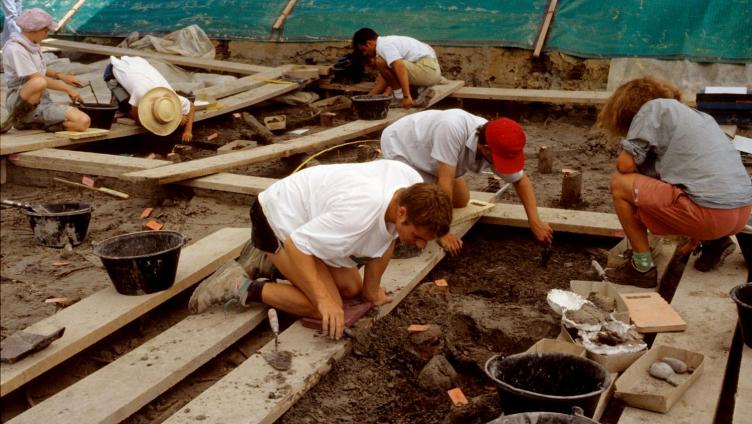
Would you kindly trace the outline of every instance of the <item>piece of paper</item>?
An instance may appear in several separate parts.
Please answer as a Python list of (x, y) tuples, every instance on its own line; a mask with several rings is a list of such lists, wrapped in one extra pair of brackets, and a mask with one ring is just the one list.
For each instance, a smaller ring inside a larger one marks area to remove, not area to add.
[(714, 86), (712, 87), (705, 87), (704, 94), (747, 94), (747, 87), (730, 87)]
[(740, 151), (745, 153), (752, 154), (752, 138), (744, 137), (745, 136), (736, 135), (732, 141), (736, 149)]
[(292, 130), (288, 132), (289, 134), (300, 135), (301, 135), (309, 131), (310, 130), (306, 128), (302, 128), (300, 129)]

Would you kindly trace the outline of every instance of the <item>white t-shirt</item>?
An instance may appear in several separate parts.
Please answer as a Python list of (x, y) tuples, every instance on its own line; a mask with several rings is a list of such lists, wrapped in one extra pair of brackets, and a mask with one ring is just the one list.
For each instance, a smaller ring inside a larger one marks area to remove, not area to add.
[(5, 45), (2, 53), (4, 77), (9, 88), (19, 87), (25, 82), (25, 78), (35, 73), (40, 74), (43, 78), (46, 74), (46, 64), (41, 52), (40, 46), (34, 43), (21, 34), (17, 33), (12, 35), (10, 40)]
[(271, 228), (279, 240), (291, 238), (298, 249), (323, 261), (332, 267), (351, 267), (382, 257), (390, 245), (398, 236), (394, 224), (387, 224), (384, 217), (388, 206), (396, 190), (422, 182), (417, 172), (404, 164), (396, 161), (381, 160), (365, 163), (349, 164), (321, 165), (306, 169), (278, 181), (259, 194), (258, 199)]
[(436, 58), (436, 53), (429, 45), (410, 37), (402, 36), (378, 36), (376, 43), (376, 54), (384, 59), (390, 67), (395, 60), (402, 59), (411, 62), (415, 62), (423, 57), (428, 56)]
[[(151, 89), (158, 87), (172, 88), (168, 82), (159, 71), (150, 64), (144, 58), (136, 57), (122, 56), (121, 58), (111, 57), (110, 60), (113, 66), (113, 73), (116, 79), (120, 84), (131, 96), (129, 102), (130, 106), (137, 106), (142, 97)], [(181, 103), (182, 114), (187, 115), (190, 111), (190, 102), (187, 98), (177, 95)]]
[[(429, 110), (411, 114), (400, 119), (383, 130), (381, 138), (381, 149), (385, 158), (400, 161), (413, 167), (420, 173), (425, 182), (435, 182), (438, 176), (438, 161), (456, 168), (455, 177), (462, 176), (468, 172), (479, 173), (484, 170), (491, 170), (495, 172), (495, 168), (477, 153), (477, 129), (486, 123), (486, 119), (471, 114), (461, 109), (450, 109), (448, 110)], [(511, 174), (497, 174), (507, 182), (514, 183), (522, 179), (523, 171)]]

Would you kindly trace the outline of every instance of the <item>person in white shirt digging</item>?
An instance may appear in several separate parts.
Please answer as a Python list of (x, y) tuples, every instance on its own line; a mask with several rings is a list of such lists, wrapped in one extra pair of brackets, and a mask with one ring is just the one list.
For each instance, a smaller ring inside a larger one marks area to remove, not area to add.
[[(510, 119), (502, 118), (489, 121), (460, 109), (445, 110), (431, 110), (415, 113), (402, 118), (384, 129), (381, 138), (381, 149), (385, 158), (401, 161), (411, 166), (419, 172), (425, 182), (436, 183), (452, 200), (453, 208), (466, 207), (470, 199), (470, 192), (463, 176), (468, 172), (477, 173), (489, 168), (504, 181), (513, 185), (525, 209), (531, 230), (538, 241), (548, 247), (553, 240), (553, 231), (538, 215), (535, 194), (532, 183), (524, 172), (524, 148), (526, 137), (521, 125)], [(455, 256), (461, 248), (462, 242), (455, 234), (449, 233), (439, 240), (440, 245)]]
[[(425, 107), (431, 94), (429, 87), (438, 84), (441, 79), (441, 71), (435, 51), (429, 45), (410, 37), (402, 36), (380, 36), (373, 30), (369, 28), (362, 28), (353, 35), (352, 44), (355, 55), (364, 58), (367, 65), (374, 66), (378, 71), (377, 79), (369, 95), (394, 95), (395, 101), (399, 102), (403, 108), (418, 107)], [(421, 93), (414, 102), (410, 90), (411, 86), (423, 87)]]
[[(280, 180), (261, 193), (250, 209), (252, 228), (251, 239), (237, 261), (227, 263), (198, 286), (188, 304), (192, 313), (200, 313), (215, 303), (237, 300), (246, 307), (251, 302), (259, 302), (295, 315), (322, 320), (322, 330), (331, 337), (339, 340), (344, 330), (344, 299), (360, 298), (377, 306), (392, 301), (381, 285), (381, 278), (390, 260), (397, 237), (402, 243), (423, 248), (428, 241), (444, 236), (449, 230), (452, 217), (452, 207), (448, 196), (435, 185), (423, 183), (419, 174), (407, 165), (396, 161), (380, 160), (361, 164), (321, 165), (306, 169)], [(265, 278), (272, 275), (274, 268), (292, 284), (268, 284)], [(358, 265), (365, 265), (363, 278), (358, 271)]]
[(120, 58), (110, 57), (110, 63), (105, 70), (104, 79), (109, 84), (116, 81), (110, 89), (117, 100), (118, 83), (126, 92), (129, 97), (126, 107), (131, 118), (149, 131), (160, 136), (166, 136), (174, 132), (178, 127), (182, 126), (181, 142), (190, 143), (192, 139), (192, 129), (195, 116), (195, 106), (186, 98), (177, 94), (172, 88), (164, 76), (145, 59), (140, 57), (124, 56)]

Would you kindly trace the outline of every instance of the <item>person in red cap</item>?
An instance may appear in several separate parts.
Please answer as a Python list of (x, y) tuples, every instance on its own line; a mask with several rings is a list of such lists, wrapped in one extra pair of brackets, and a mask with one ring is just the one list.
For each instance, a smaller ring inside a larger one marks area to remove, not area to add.
[(10, 114), (0, 127), (0, 132), (4, 133), (14, 127), (18, 129), (43, 129), (50, 131), (70, 130), (75, 131), (85, 131), (90, 126), (90, 119), (88, 115), (76, 108), (53, 103), (47, 89), (63, 91), (73, 100), (81, 100), (79, 93), (72, 86), (81, 84), (75, 76), (57, 72), (47, 67), (41, 52), (40, 43), (47, 37), (49, 30), (57, 28), (51, 16), (41, 9), (34, 8), (23, 11), (16, 21), (22, 32), (13, 34), (3, 49), (3, 70), (8, 89), (5, 105)]
[[(507, 182), (513, 185), (524, 206), (532, 232), (541, 243), (548, 245), (553, 241), (553, 231), (538, 215), (535, 195), (532, 184), (524, 172), (524, 157), (523, 148), (526, 142), (525, 133), (518, 123), (510, 119), (502, 118), (489, 121), (459, 109), (429, 110), (412, 114), (398, 120), (383, 131), (381, 138), (381, 149), (385, 158), (402, 161), (417, 170), (426, 182), (435, 183), (449, 195), (455, 208), (465, 207), (470, 199), (469, 189), (463, 177), (466, 172), (478, 173), (489, 168)], [(462, 240), (450, 233), (438, 240), (441, 247), (456, 255), (462, 247)]]

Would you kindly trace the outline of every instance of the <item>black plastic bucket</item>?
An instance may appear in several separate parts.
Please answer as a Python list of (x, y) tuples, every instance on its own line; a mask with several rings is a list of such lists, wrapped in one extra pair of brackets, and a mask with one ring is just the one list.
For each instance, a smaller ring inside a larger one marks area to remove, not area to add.
[(736, 286), (732, 289), (730, 293), (731, 298), (736, 302), (742, 335), (744, 342), (747, 346), (752, 347), (752, 284), (747, 283)]
[(79, 103), (76, 107), (88, 115), (91, 121), (90, 126), (91, 128), (110, 129), (114, 119), (115, 114), (118, 109), (117, 105), (94, 103)]
[(491, 421), (485, 424), (528, 424), (532, 423), (541, 424), (598, 424), (597, 422), (580, 415), (569, 415), (553, 412), (530, 412), (528, 413), (524, 413), (502, 416)]
[(741, 252), (745, 261), (747, 265), (748, 273), (747, 281), (752, 283), (752, 234), (743, 232), (739, 232), (736, 236)]
[(492, 357), (485, 363), (485, 371), (497, 387), (502, 409), (505, 414), (528, 412), (556, 412), (568, 414), (576, 407), (582, 408), (584, 416), (593, 416), (600, 396), (610, 383), (609, 373), (603, 366), (589, 359), (565, 353), (546, 352), (544, 353), (524, 353), (502, 357), (498, 355)]
[(81, 244), (86, 236), (92, 212), (94, 207), (86, 203), (67, 202), (63, 203), (48, 203), (40, 205), (50, 213), (37, 212), (23, 209), (23, 213), (27, 215), (33, 232), (35, 241), (41, 245), (57, 248), (62, 248), (69, 243), (73, 246)]
[(181, 249), (185, 242), (185, 238), (182, 234), (172, 231), (143, 231), (118, 236), (107, 239), (98, 244), (94, 248), (94, 254), (101, 258), (103, 264), (110, 278), (118, 292), (125, 295), (136, 295), (152, 293), (167, 289), (172, 286), (174, 282)]
[(389, 105), (393, 97), (392, 96), (378, 95), (374, 96), (368, 95), (356, 95), (351, 98), (354, 110), (359, 119), (366, 120), (376, 120), (386, 118), (389, 109)]

